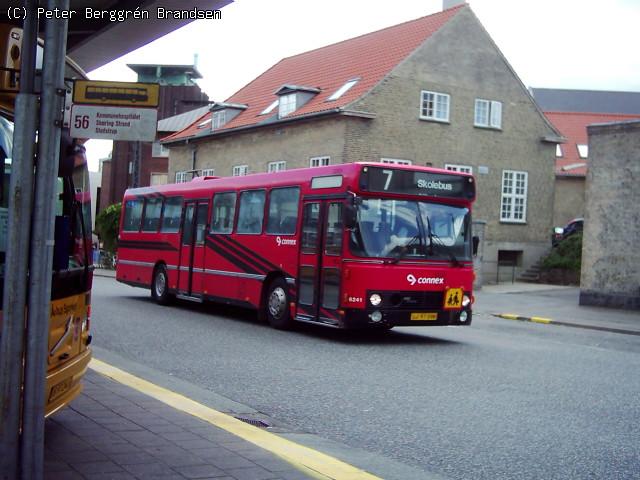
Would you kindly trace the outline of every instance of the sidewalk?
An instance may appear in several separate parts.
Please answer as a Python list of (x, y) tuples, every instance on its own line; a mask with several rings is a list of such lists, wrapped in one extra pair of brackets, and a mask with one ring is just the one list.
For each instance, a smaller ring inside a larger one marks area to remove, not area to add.
[(578, 302), (579, 296), (579, 287), (573, 287), (526, 283), (515, 283), (511, 284), (487, 285), (474, 292), (476, 300), (474, 306), (475, 312), (499, 316), (503, 315), (521, 317), (520, 319), (540, 319), (542, 323), (549, 323), (544, 320), (549, 320), (553, 323), (573, 327), (584, 328), (636, 335), (640, 335), (640, 312), (608, 308), (580, 306)]
[(46, 421), (45, 430), (45, 480), (70, 480), (199, 479), (214, 478), (220, 480), (299, 480), (320, 477), (310, 476), (273, 454), (224, 430), (97, 373), (90, 369), (84, 379), (84, 392), (67, 408)]

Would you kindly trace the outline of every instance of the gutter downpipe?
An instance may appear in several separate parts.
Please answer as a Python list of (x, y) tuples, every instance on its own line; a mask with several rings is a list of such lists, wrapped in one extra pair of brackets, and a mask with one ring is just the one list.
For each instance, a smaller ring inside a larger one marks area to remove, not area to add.
[[(30, 261), (29, 293), (23, 410), (23, 432), (21, 442), (21, 480), (42, 480), (44, 465), (44, 415), (48, 336), (51, 293), (56, 195), (65, 86), (64, 75), (68, 19), (53, 19), (46, 22), (45, 42), (38, 150)], [(69, 0), (47, 0), (47, 8), (51, 11), (58, 9), (63, 12), (69, 10)]]
[(15, 105), (12, 165), (9, 193), (8, 232), (6, 257), (3, 308), (3, 332), (0, 347), (0, 479), (11, 480), (19, 478), (20, 452), (21, 392), (23, 377), (23, 366), (26, 300), (33, 191), (35, 142), (38, 116), (38, 96), (35, 92), (35, 69), (38, 28), (37, 11), (37, 0), (26, 0), (24, 4), (27, 14), (23, 24), (20, 73), (20, 88)]

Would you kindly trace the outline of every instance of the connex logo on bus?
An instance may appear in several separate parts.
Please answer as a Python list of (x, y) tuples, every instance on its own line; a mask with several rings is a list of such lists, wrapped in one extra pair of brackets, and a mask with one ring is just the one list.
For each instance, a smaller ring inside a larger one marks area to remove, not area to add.
[(442, 190), (452, 191), (454, 186), (450, 183), (444, 183), (440, 181), (429, 181), (422, 179), (418, 179), (417, 183), (417, 187), (425, 189), (427, 188), (431, 189)]
[(420, 277), (416, 278), (413, 274), (409, 274), (406, 278), (407, 280), (412, 286), (416, 284), (423, 285), (430, 284), (437, 285), (444, 284), (444, 278), (426, 277)]
[(276, 239), (277, 245), (280, 246), (284, 245), (289, 246), (295, 246), (297, 243), (296, 239), (284, 239), (277, 235)]

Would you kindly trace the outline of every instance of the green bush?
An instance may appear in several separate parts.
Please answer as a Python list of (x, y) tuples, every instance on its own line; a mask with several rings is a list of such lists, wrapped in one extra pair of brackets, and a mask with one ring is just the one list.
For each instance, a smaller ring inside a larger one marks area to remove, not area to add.
[(119, 230), (119, 225), (122, 206), (121, 202), (109, 206), (98, 214), (95, 221), (96, 231), (103, 243), (103, 247), (105, 251), (113, 255), (117, 248), (117, 242)]
[(580, 272), (581, 266), (582, 240), (582, 233), (576, 233), (561, 241), (543, 261), (542, 266), (543, 270), (560, 269), (571, 270), (569, 271)]

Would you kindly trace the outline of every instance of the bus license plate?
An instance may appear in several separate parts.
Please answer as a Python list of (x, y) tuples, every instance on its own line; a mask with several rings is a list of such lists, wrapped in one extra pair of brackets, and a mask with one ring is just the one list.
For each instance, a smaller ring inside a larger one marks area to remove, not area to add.
[(411, 313), (410, 320), (415, 321), (432, 321), (437, 320), (439, 314), (435, 313), (423, 313), (413, 312), (415, 313)]
[(52, 387), (49, 399), (49, 403), (50, 402), (58, 398), (68, 391), (71, 387), (72, 379), (68, 378)]

